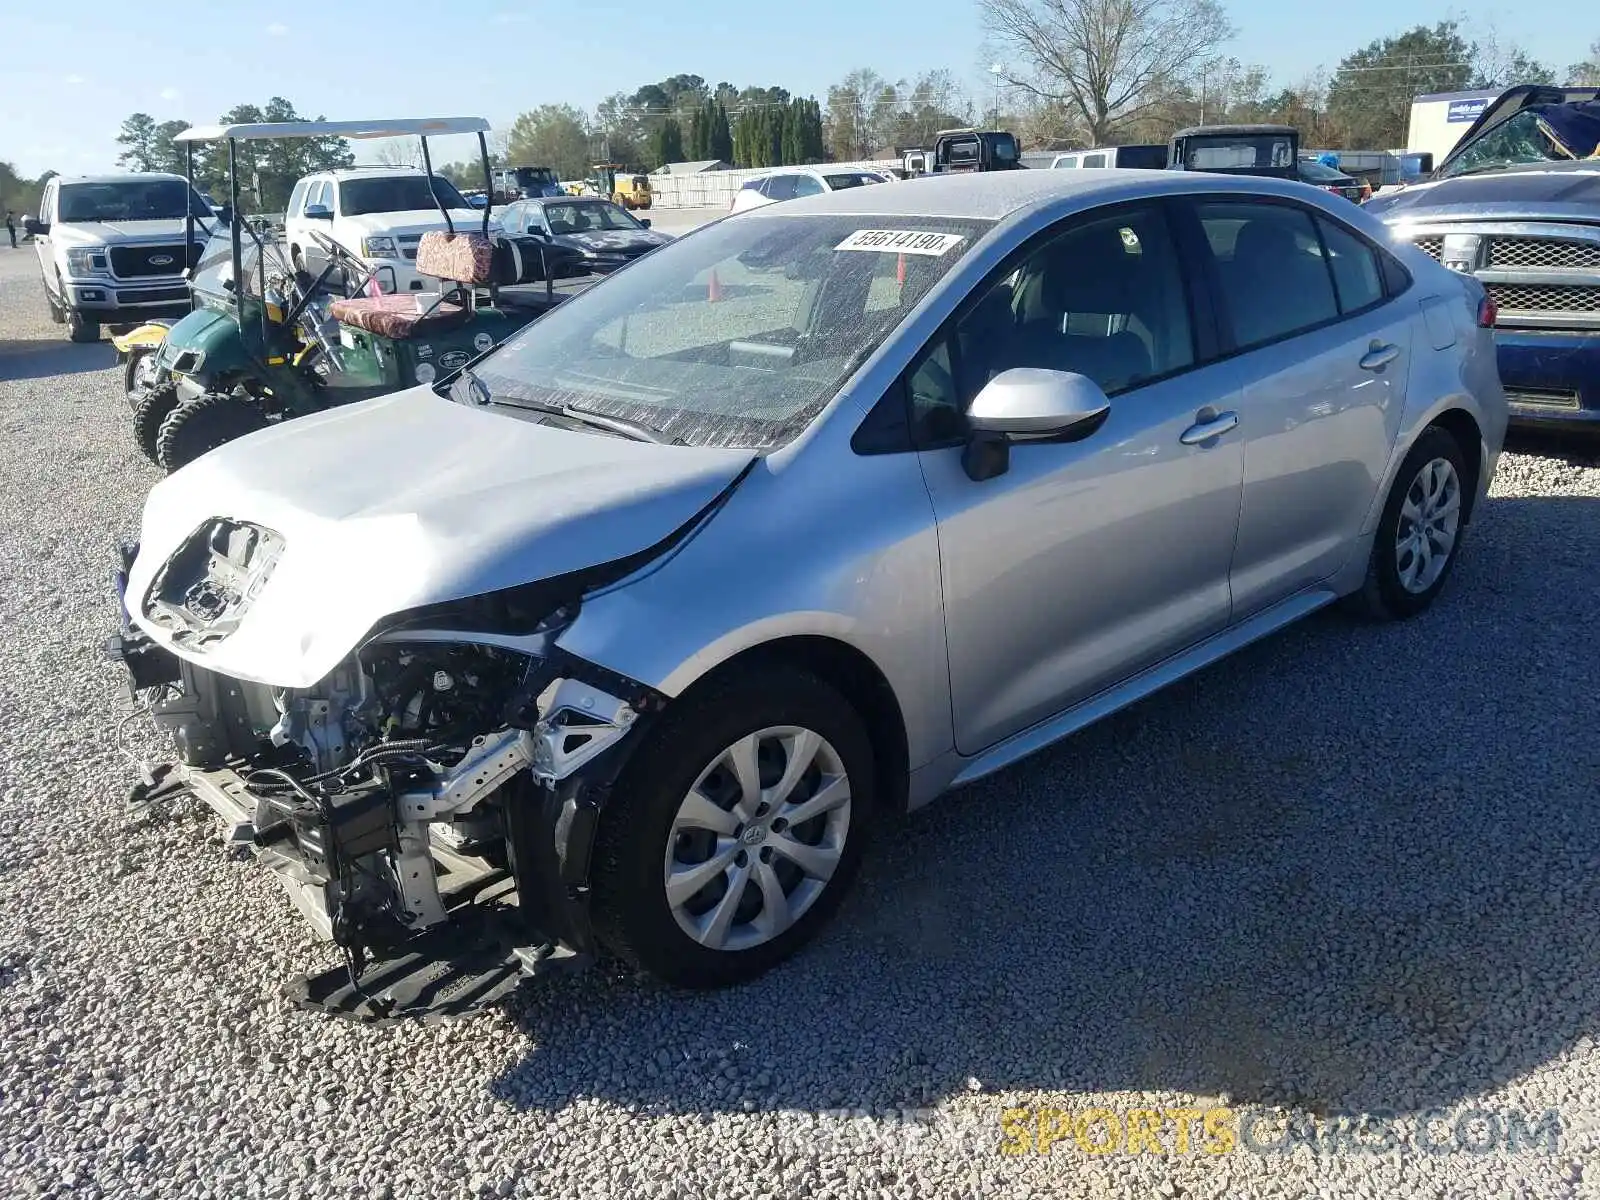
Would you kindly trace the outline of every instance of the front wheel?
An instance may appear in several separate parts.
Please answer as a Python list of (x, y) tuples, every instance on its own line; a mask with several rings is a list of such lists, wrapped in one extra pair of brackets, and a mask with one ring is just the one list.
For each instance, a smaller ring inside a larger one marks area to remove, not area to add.
[(70, 341), (76, 343), (93, 343), (99, 341), (101, 333), (99, 322), (88, 317), (76, 310), (69, 310), (67, 317), (68, 335)]
[(1367, 576), (1361, 590), (1350, 597), (1352, 607), (1369, 618), (1381, 620), (1403, 619), (1420, 614), (1433, 603), (1453, 568), (1458, 555), (1468, 500), (1464, 451), (1455, 437), (1436, 425), (1423, 432), (1402, 463), (1377, 525)]
[(752, 980), (808, 942), (837, 908), (859, 865), (875, 804), (874, 757), (864, 725), (846, 700), (824, 682), (802, 669), (775, 666), (755, 669), (716, 683), (670, 709), (623, 771), (597, 830), (592, 886), (596, 931), (607, 948), (671, 984), (697, 989)]
[(156, 382), (158, 372), (155, 366), (158, 347), (147, 347), (135, 346), (130, 349), (125, 367), (125, 393), (130, 405), (136, 408), (140, 400)]
[(258, 404), (249, 397), (238, 392), (211, 392), (176, 406), (162, 422), (156, 441), (157, 457), (160, 465), (169, 472), (175, 471), (223, 444), (265, 427), (268, 423)]

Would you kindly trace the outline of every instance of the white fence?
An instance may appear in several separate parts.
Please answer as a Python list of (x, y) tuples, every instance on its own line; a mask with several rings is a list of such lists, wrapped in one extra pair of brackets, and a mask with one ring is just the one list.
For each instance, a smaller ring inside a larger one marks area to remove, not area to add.
[[(764, 176), (782, 168), (758, 168), (726, 170), (680, 175), (649, 174), (653, 207), (665, 209), (680, 208), (728, 208), (737, 192), (747, 180)], [(833, 171), (857, 169), (879, 170), (902, 166), (899, 160), (884, 160), (821, 164), (818, 169)]]

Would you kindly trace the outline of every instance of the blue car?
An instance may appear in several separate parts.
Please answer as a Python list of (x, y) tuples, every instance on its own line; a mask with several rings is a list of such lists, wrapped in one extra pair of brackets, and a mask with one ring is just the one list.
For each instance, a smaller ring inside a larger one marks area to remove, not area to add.
[(1411, 242), (1453, 270), (1474, 275), (1485, 287), (1497, 310), (1495, 324), (1498, 363), (1514, 426), (1600, 432), (1600, 156), (1600, 90), (1523, 85), (1508, 90), (1489, 105), (1433, 173), (1415, 185), (1378, 195), (1364, 206), (1390, 226), (1397, 241)]

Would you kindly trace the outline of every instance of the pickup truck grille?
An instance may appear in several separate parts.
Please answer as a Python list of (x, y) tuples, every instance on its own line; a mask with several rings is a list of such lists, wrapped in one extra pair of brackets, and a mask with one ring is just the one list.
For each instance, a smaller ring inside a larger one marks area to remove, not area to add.
[(1580, 224), (1552, 224), (1546, 227), (1536, 222), (1450, 222), (1420, 227), (1410, 235), (1413, 244), (1437, 260), (1442, 259), (1445, 242), (1452, 235), (1460, 236), (1462, 253), (1476, 254), (1474, 273), (1498, 306), (1497, 325), (1505, 327), (1600, 330), (1600, 229)]
[(1488, 265), (1495, 268), (1522, 268), (1600, 271), (1600, 243), (1589, 243), (1555, 239), (1510, 237), (1490, 239)]
[(1551, 284), (1521, 285), (1485, 283), (1486, 289), (1504, 315), (1514, 315), (1518, 313), (1570, 313), (1589, 313), (1600, 314), (1600, 286)]
[(193, 246), (186, 260), (183, 242), (169, 244), (143, 245), (112, 245), (109, 249), (110, 268), (114, 276), (125, 279), (153, 276), (178, 276), (199, 257), (199, 246)]

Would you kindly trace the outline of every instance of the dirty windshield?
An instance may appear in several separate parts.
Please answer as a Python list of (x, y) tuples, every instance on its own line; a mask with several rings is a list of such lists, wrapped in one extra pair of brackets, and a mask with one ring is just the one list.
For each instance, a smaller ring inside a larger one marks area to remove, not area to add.
[(989, 228), (991, 222), (947, 218), (830, 216), (732, 217), (669, 243), (602, 284), (562, 304), (481, 363), (475, 373), (502, 409), (515, 416), (515, 405), (594, 413), (656, 431), (665, 440), (694, 445), (770, 449), (790, 440), (825, 406), (854, 371)]
[(621, 207), (606, 201), (596, 200), (584, 202), (549, 204), (544, 205), (544, 213), (552, 234), (566, 234), (600, 231), (638, 230), (644, 227)]

